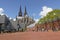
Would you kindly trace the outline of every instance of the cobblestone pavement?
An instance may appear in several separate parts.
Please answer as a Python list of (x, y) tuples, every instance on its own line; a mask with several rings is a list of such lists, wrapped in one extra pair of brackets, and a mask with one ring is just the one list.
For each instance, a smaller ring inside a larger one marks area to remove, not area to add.
[(0, 40), (60, 40), (60, 32), (19, 32), (15, 33), (10, 33), (0, 34)]

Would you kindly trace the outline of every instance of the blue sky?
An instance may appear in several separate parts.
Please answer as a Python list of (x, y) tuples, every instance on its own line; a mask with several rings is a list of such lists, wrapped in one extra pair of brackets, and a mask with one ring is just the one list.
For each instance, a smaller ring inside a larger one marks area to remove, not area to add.
[[(40, 13), (42, 11), (42, 7), (45, 6), (49, 7), (53, 9), (60, 9), (60, 0), (0, 0), (0, 8), (3, 8), (5, 13), (6, 14), (10, 17), (15, 18), (18, 14), (20, 6), (21, 4), (23, 14), (24, 13), (24, 9), (26, 5), (28, 15), (32, 17), (32, 15), (34, 19), (36, 19), (40, 18), (39, 12)], [(34, 17), (34, 15), (35, 15), (35, 16)]]

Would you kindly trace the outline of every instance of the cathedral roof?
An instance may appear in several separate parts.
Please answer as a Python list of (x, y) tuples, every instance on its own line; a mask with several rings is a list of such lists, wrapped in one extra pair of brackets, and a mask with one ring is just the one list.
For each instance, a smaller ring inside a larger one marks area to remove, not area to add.
[(24, 17), (17, 16), (17, 19), (22, 19)]

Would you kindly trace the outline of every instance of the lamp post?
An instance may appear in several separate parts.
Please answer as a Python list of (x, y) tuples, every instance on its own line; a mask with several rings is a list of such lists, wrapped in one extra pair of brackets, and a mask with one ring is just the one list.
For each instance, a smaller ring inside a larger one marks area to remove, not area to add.
[(1, 24), (0, 26), (0, 34), (1, 32)]

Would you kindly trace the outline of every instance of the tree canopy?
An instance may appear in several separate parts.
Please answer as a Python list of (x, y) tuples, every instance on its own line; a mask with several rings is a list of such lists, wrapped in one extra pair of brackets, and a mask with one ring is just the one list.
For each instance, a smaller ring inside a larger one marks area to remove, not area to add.
[(55, 21), (59, 19), (60, 19), (60, 10), (58, 9), (56, 9), (50, 12), (48, 12), (48, 13), (45, 17), (41, 18), (40, 19), (38, 22), (40, 24), (47, 22), (50, 22)]

